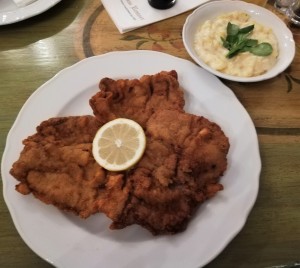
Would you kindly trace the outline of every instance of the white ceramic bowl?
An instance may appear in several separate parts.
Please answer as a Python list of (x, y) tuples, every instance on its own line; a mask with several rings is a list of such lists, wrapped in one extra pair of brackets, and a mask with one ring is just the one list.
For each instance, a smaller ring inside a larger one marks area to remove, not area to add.
[[(257, 5), (240, 1), (226, 0), (222, 0), (220, 1), (213, 1), (205, 4), (196, 9), (191, 15), (189, 15), (183, 27), (183, 40), (185, 48), (194, 61), (202, 67), (215, 75), (228, 80), (243, 82), (253, 82), (265, 80), (274, 77), (286, 69), (291, 63), (295, 55), (295, 43), (291, 32), (280, 18), (270, 11)], [(232, 11), (245, 11), (256, 21), (272, 29), (278, 41), (279, 49), (279, 55), (275, 66), (265, 73), (261, 75), (252, 77), (241, 77), (224, 74), (210, 67), (201, 60), (194, 49), (194, 38), (197, 28), (208, 19), (212, 19), (220, 15)]]

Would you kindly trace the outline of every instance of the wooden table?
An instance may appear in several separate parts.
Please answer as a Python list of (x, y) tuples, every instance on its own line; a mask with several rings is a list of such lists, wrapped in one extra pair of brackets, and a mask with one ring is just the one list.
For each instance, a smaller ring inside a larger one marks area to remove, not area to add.
[[(267, 267), (300, 261), (300, 29), (292, 27), (296, 42), (296, 56), (290, 67), (275, 78), (262, 82), (253, 83), (223, 82), (230, 87), (247, 110), (254, 121), (259, 139), (262, 162), (262, 169), (259, 194), (255, 205), (243, 229), (217, 258), (206, 267)], [(118, 32), (99, 0), (63, 0), (45, 13), (16, 24), (0, 27), (0, 131), (0, 150), (2, 155), (5, 145), (6, 136), (24, 102), (36, 89), (62, 69), (75, 63), (84, 58), (112, 51), (141, 49), (162, 51), (180, 57), (191, 60), (184, 48), (181, 37), (182, 25), (190, 12), (122, 35)], [(51, 267), (48, 263), (40, 258), (28, 248), (17, 233), (2, 196), (0, 202), (0, 267)], [(276, 12), (270, 3), (266, 4), (263, 0), (256, 0), (255, 3), (266, 6)]]

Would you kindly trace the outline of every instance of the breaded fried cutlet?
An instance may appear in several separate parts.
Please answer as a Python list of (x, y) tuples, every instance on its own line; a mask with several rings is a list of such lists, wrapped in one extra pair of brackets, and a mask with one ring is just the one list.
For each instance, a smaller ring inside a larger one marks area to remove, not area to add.
[[(103, 78), (99, 85), (100, 91), (90, 98), (90, 104), (94, 115), (51, 118), (41, 123), (37, 128), (37, 132), (23, 141), (24, 147), (19, 158), (12, 166), (11, 173), (19, 182), (15, 189), (22, 194), (32, 194), (42, 201), (63, 210), (72, 211), (85, 219), (95, 213), (103, 213), (112, 220), (111, 229), (121, 229), (133, 224), (137, 224), (145, 228), (155, 235), (164, 234), (174, 234), (184, 230), (200, 205), (223, 189), (220, 179), (227, 169), (227, 156), (229, 149), (229, 141), (219, 125), (201, 116), (189, 114), (184, 111), (184, 94), (179, 84), (176, 71), (163, 71), (153, 75), (145, 75), (139, 79), (119, 79)], [(144, 154), (138, 163), (129, 170), (117, 172), (109, 172), (97, 164), (92, 154), (92, 144), (95, 134), (103, 124), (120, 117), (136, 120), (143, 128), (146, 136), (146, 148)]]
[(144, 155), (137, 165), (124, 176), (116, 176), (108, 179), (105, 192), (102, 197), (97, 203), (100, 211), (105, 213), (113, 221), (111, 229), (120, 229), (133, 224), (138, 224), (151, 231), (154, 235), (163, 234), (173, 234), (184, 230), (188, 222), (199, 205), (224, 188), (219, 182), (227, 167), (227, 161), (226, 157), (229, 149), (228, 139), (218, 125), (202, 117), (193, 115), (183, 112), (171, 110), (160, 110), (152, 115), (149, 119), (146, 126), (147, 148)]
[(105, 123), (117, 118), (127, 118), (135, 121), (144, 127), (147, 121), (153, 113), (159, 109), (183, 110), (184, 104), (185, 104), (183, 91), (180, 87), (178, 82), (177, 71), (171, 71), (169, 72), (163, 71), (154, 75), (145, 75), (138, 79), (122, 79), (114, 80), (110, 78), (102, 78), (99, 84), (100, 91), (90, 99), (90, 106), (92, 107), (94, 114), (100, 122)]
[(32, 193), (35, 197), (47, 204), (51, 204), (63, 210), (72, 211), (84, 218), (98, 211), (94, 205), (102, 190), (100, 185), (104, 185), (106, 181), (106, 171), (97, 164), (94, 159), (91, 152), (93, 138), (100, 125), (94, 116), (75, 116), (71, 117), (52, 118), (41, 123), (37, 128), (37, 132), (23, 141), (24, 147), (18, 160), (14, 163), (10, 172), (20, 183), (16, 186), (16, 190), (23, 194), (28, 194)]

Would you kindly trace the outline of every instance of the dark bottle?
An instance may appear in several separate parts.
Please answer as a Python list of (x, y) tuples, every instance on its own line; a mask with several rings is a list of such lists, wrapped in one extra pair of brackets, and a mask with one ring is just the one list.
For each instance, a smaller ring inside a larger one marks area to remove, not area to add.
[(176, 0), (148, 0), (149, 4), (153, 7), (157, 9), (167, 9), (172, 7), (176, 2)]

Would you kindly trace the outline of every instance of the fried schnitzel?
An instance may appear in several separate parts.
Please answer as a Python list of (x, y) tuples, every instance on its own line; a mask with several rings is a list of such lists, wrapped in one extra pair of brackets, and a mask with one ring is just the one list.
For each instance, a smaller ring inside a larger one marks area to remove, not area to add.
[(19, 159), (12, 166), (11, 173), (20, 183), (16, 186), (16, 190), (23, 194), (33, 193), (35, 197), (48, 204), (52, 204), (61, 209), (66, 210), (70, 210), (84, 218), (97, 212), (95, 205), (95, 201), (99, 196), (101, 192), (101, 185), (104, 185), (106, 181), (106, 171), (99, 166), (92, 157), (92, 143), (94, 136), (100, 125), (94, 116), (77, 116), (73, 117), (53, 118), (43, 122), (37, 127), (37, 133), (29, 137), (23, 141), (24, 147)]
[(103, 196), (97, 201), (99, 209), (113, 220), (111, 229), (120, 229), (132, 224), (138, 224), (146, 228), (154, 234), (173, 234), (184, 230), (189, 220), (198, 206), (224, 187), (218, 181), (225, 171), (227, 166), (226, 156), (229, 149), (229, 142), (219, 126), (202, 117), (189, 114), (180, 111), (160, 110), (151, 116), (146, 126), (147, 148), (143, 157), (134, 169), (130, 170), (126, 176), (121, 175), (109, 178)]
[(139, 79), (122, 79), (114, 80), (110, 78), (103, 78), (99, 84), (100, 91), (90, 99), (90, 106), (92, 107), (94, 114), (100, 122), (105, 123), (114, 119), (122, 117), (134, 120), (143, 127), (144, 127), (147, 121), (154, 111), (161, 109), (166, 109), (183, 110), (184, 104), (184, 99), (183, 92), (179, 85), (177, 78), (177, 71), (171, 71), (169, 72), (163, 71), (154, 75), (145, 75)]
[[(24, 147), (19, 158), (13, 165), (10, 173), (20, 182), (15, 189), (22, 194), (32, 194), (45, 203), (54, 205), (60, 209), (74, 212), (84, 218), (98, 212), (103, 212), (112, 220), (111, 229), (120, 229), (133, 224), (138, 224), (147, 229), (155, 235), (162, 234), (173, 234), (184, 230), (199, 205), (224, 188), (219, 182), (227, 167), (227, 155), (229, 148), (229, 141), (219, 126), (203, 117), (189, 114), (184, 111), (184, 94), (178, 83), (176, 71), (164, 71), (154, 75), (146, 75), (136, 80), (103, 78), (99, 85), (100, 91), (90, 98), (90, 105), (95, 116), (78, 116), (51, 118), (41, 123), (37, 128), (37, 132), (23, 141)], [(121, 172), (108, 172), (96, 163), (92, 155), (92, 142), (97, 131), (104, 123), (119, 117), (128, 118), (137, 121), (143, 128), (147, 138), (146, 150), (139, 162), (129, 170)]]
[[(20, 183), (16, 186), (16, 190), (23, 194), (33, 193), (35, 197), (48, 204), (52, 204), (60, 209), (72, 211), (84, 218), (98, 212), (96, 202), (101, 196), (106, 182), (112, 175), (97, 164), (94, 159), (91, 152), (93, 139), (97, 131), (101, 126), (112, 118), (112, 112), (115, 117), (121, 115), (128, 118), (133, 117), (141, 122), (147, 120), (155, 107), (164, 106), (182, 109), (184, 104), (183, 93), (179, 88), (176, 71), (162, 72), (156, 75), (145, 75), (141, 79), (125, 80), (112, 80), (108, 78), (102, 79), (100, 83), (101, 90), (91, 101), (92, 105), (100, 109), (102, 115), (98, 120), (93, 116), (78, 116), (58, 118), (52, 118), (41, 123), (37, 128), (37, 133), (23, 140), (24, 148), (19, 158), (14, 164), (10, 172)], [(140, 108), (144, 113), (138, 112)], [(123, 172), (118, 174), (123, 177)]]
[(125, 174), (119, 174), (109, 178), (103, 196), (97, 201), (99, 210), (113, 220), (111, 228), (118, 229), (136, 223), (141, 225), (150, 230), (153, 234), (174, 233), (184, 230), (189, 219), (199, 204), (223, 188), (218, 182), (220, 176), (222, 176), (227, 166), (226, 156), (229, 148), (228, 139), (217, 125), (204, 118), (188, 114), (183, 111), (184, 101), (177, 79), (177, 74), (174, 70), (170, 72), (162, 72), (152, 76), (144, 76), (139, 80), (114, 80), (107, 78), (100, 80), (100, 92), (91, 98), (90, 103), (94, 113), (99, 120), (108, 121), (118, 117), (124, 117), (132, 119), (138, 122), (144, 127), (147, 137), (147, 147), (144, 155), (136, 167)]

